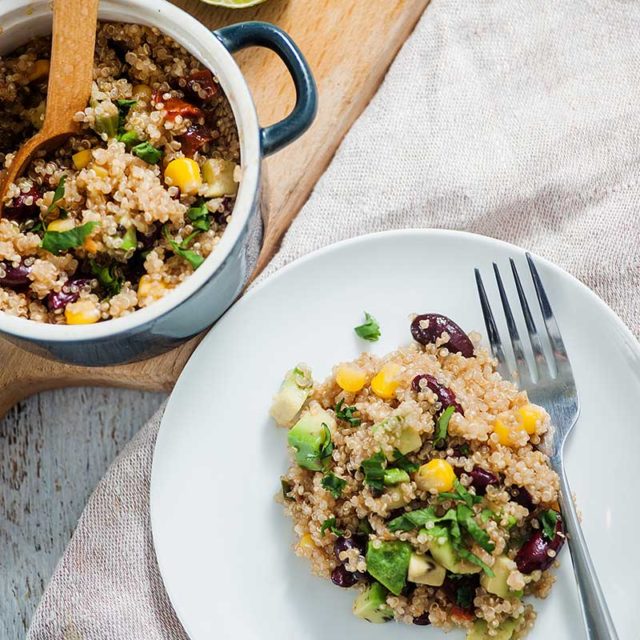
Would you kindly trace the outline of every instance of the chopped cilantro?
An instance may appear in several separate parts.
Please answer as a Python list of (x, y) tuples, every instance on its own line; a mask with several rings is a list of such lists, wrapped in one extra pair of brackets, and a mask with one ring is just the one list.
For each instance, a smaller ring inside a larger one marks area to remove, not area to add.
[(123, 142), (127, 148), (127, 149), (131, 149), (136, 146), (141, 144), (142, 141), (138, 138), (135, 131), (125, 131), (117, 136), (118, 141)]
[(201, 231), (206, 231), (210, 229), (210, 225), (209, 212), (204, 202), (201, 203), (190, 208), (187, 212), (187, 218), (190, 220), (193, 227)]
[(348, 423), (352, 426), (359, 427), (361, 423), (361, 419), (355, 416), (357, 410), (355, 406), (344, 406), (344, 399), (341, 399), (334, 407), (335, 414), (338, 419)]
[(362, 461), (362, 468), (365, 475), (364, 482), (373, 489), (377, 491), (384, 491), (384, 474), (386, 458), (383, 453), (379, 451), (368, 459)]
[(486, 524), (489, 520), (493, 518), (495, 514), (494, 513), (491, 509), (485, 508), (481, 511), (480, 517), (482, 521), (482, 522)]
[(345, 480), (339, 477), (332, 473), (328, 473), (324, 475), (321, 481), (321, 486), (326, 490), (330, 492), (335, 499), (338, 499), (341, 495), (344, 488), (347, 484)]
[(321, 446), (319, 454), (322, 459), (330, 457), (333, 451), (334, 447), (331, 437), (331, 433), (329, 427), (324, 423), (321, 424), (324, 437), (323, 443)]
[(149, 142), (145, 141), (133, 147), (131, 151), (135, 155), (149, 164), (156, 164), (162, 159), (162, 150), (159, 149), (150, 144)]
[(459, 525), (464, 528), (471, 537), (486, 551), (490, 553), (495, 549), (495, 545), (491, 540), (485, 530), (480, 527), (475, 520), (474, 515), (475, 515), (471, 508), (463, 504), (458, 504), (456, 511), (456, 514)]
[(373, 533), (373, 528), (372, 528), (370, 523), (369, 523), (368, 519), (364, 519), (359, 522), (357, 529), (357, 532), (362, 534), (366, 534), (367, 535)]
[(133, 99), (122, 99), (114, 101), (118, 109), (118, 134), (125, 134), (124, 124), (131, 108), (137, 104), (137, 100)]
[(556, 526), (558, 518), (558, 513), (554, 510), (550, 509), (543, 512), (540, 517), (540, 523), (541, 521), (543, 535), (550, 541), (554, 539), (555, 537)]
[(65, 184), (67, 176), (63, 175), (60, 180), (54, 192), (53, 199), (47, 210), (47, 213), (52, 213), (57, 207), (59, 202), (64, 198), (65, 192)]
[(474, 495), (467, 490), (458, 479), (454, 479), (454, 487), (455, 491), (453, 493), (447, 492), (440, 493), (437, 499), (444, 500), (451, 500), (464, 502), (469, 507), (482, 502), (482, 497)]
[(408, 473), (415, 473), (419, 468), (419, 464), (409, 461), (406, 454), (402, 454), (398, 449), (394, 449), (394, 455), (393, 466), (404, 471)]
[(336, 517), (331, 518), (327, 519), (322, 523), (321, 528), (321, 534), (323, 537), (328, 529), (332, 533), (337, 536), (341, 536), (344, 532), (336, 526)]
[(57, 255), (62, 252), (82, 245), (87, 238), (98, 224), (97, 222), (88, 222), (65, 232), (46, 231), (43, 237), (41, 246), (45, 250), (55, 255)]
[(294, 499), (289, 495), (292, 489), (292, 484), (288, 481), (281, 477), (281, 486), (283, 498), (288, 501), (293, 501)]
[(362, 324), (354, 328), (357, 335), (367, 341), (377, 341), (380, 337), (381, 334), (379, 325), (375, 318), (365, 311), (365, 322)]
[(171, 238), (168, 231), (166, 224), (163, 228), (164, 235), (173, 252), (189, 262), (194, 269), (200, 268), (205, 259), (197, 253), (186, 248), (196, 234), (192, 234), (180, 244)]
[(455, 411), (455, 406), (450, 406), (438, 417), (435, 436), (433, 442), (435, 448), (440, 449), (445, 448), (448, 435), (448, 425), (451, 417)]
[(113, 296), (120, 292), (125, 280), (124, 276), (120, 267), (113, 263), (106, 265), (101, 265), (92, 260), (89, 263), (92, 274), (94, 275), (109, 296)]

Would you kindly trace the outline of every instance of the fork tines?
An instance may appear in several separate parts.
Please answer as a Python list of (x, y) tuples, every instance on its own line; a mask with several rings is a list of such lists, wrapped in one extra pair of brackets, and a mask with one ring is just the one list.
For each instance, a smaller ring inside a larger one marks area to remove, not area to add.
[[(527, 252), (526, 257), (548, 338), (554, 365), (553, 369), (547, 360), (537, 328), (514, 259), (509, 260), (534, 360), (530, 364), (525, 354), (525, 347), (520, 336), (498, 265), (494, 261), (493, 269), (508, 330), (518, 377), (522, 387), (527, 388), (536, 382), (555, 378), (563, 374), (572, 375), (565, 346), (556, 320), (540, 277), (531, 255)], [(474, 272), (483, 315), (492, 352), (498, 363), (498, 370), (504, 378), (512, 378), (505, 355), (503, 345), (479, 269), (475, 268)]]

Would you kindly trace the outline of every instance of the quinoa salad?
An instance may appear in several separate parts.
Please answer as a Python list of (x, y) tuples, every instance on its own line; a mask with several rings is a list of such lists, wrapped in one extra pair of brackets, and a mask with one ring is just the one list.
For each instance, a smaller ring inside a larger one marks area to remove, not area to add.
[[(412, 343), (382, 357), (364, 352), (357, 360), (336, 365), (327, 381), (315, 382), (307, 365), (300, 364), (287, 373), (270, 411), (277, 424), (287, 428), (291, 465), (282, 478), (281, 503), (293, 522), (296, 538), (295, 553), (308, 560), (314, 573), (339, 587), (357, 590), (352, 613), (369, 623), (395, 622), (467, 631), (467, 640), (515, 640), (527, 635), (537, 615), (527, 597), (546, 598), (555, 580), (551, 570), (566, 539), (559, 507), (559, 480), (539, 446), (550, 427), (549, 415), (496, 371), (496, 363), (475, 333), (468, 335), (449, 318), (429, 312), (411, 319)], [(367, 322), (355, 330), (364, 339), (376, 340), (380, 333), (375, 319), (367, 314)]]
[[(122, 317), (157, 301), (191, 275), (215, 249), (231, 218), (240, 178), (240, 156), (238, 134), (231, 108), (215, 76), (175, 41), (154, 28), (128, 24), (102, 23), (98, 25), (92, 94), (87, 108), (75, 116), (81, 130), (56, 151), (37, 155), (19, 180), (9, 187), (0, 224), (0, 311), (39, 322), (62, 324), (87, 324)], [(51, 38), (37, 38), (7, 57), (0, 57), (0, 175), (10, 165), (19, 146), (41, 128), (44, 118)]]

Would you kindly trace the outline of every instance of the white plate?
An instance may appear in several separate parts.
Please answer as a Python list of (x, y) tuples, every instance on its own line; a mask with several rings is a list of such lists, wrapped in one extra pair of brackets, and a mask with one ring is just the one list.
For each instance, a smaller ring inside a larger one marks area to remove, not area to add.
[[(498, 302), (490, 264), (495, 260), (508, 275), (508, 258), (513, 256), (527, 275), (522, 249), (495, 240), (457, 232), (403, 231), (366, 236), (326, 248), (288, 266), (244, 297), (205, 338), (182, 373), (167, 408), (156, 446), (151, 485), (151, 520), (159, 566), (172, 603), (192, 640), (258, 639), (263, 640), (393, 640), (446, 637), (437, 629), (396, 624), (370, 625), (352, 616), (351, 608), (356, 591), (340, 589), (312, 575), (307, 562), (294, 556), (292, 525), (273, 498), (279, 489), (279, 475), (287, 468), (286, 433), (267, 418), (270, 402), (286, 370), (302, 360), (312, 366), (316, 379), (325, 377), (335, 362), (355, 358), (362, 349), (383, 354), (410, 340), (408, 315), (412, 313), (434, 311), (448, 315), (467, 330), (485, 331), (473, 277), (473, 267), (480, 266), (494, 303)], [(640, 345), (610, 309), (582, 284), (556, 266), (537, 260), (571, 357), (582, 404), (582, 414), (568, 447), (567, 469), (583, 515), (585, 533), (621, 638), (638, 638), (640, 558), (638, 500), (638, 456), (640, 449)], [(556, 588), (548, 600), (533, 602), (540, 615), (530, 639), (577, 640), (584, 637), (567, 548), (563, 550)], [(382, 339), (372, 345), (357, 338), (351, 328), (360, 323), (365, 309), (381, 321)], [(506, 286), (514, 293), (510, 277)]]

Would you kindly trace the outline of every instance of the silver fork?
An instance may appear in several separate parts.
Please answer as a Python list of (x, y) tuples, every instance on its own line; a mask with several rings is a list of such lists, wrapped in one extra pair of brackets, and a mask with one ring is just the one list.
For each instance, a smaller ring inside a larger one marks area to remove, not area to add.
[[(565, 442), (579, 416), (579, 400), (570, 362), (560, 331), (538, 272), (531, 256), (527, 253), (527, 259), (545, 326), (553, 364), (552, 370), (543, 349), (541, 337), (537, 330), (514, 260), (509, 260), (533, 355), (533, 362), (529, 366), (498, 266), (492, 263), (507, 325), (516, 366), (517, 380), (520, 388), (526, 391), (531, 401), (545, 408), (549, 414), (554, 428), (544, 443), (553, 468), (560, 478), (560, 504), (579, 593), (587, 639), (592, 640), (617, 640), (617, 634), (591, 559), (581, 528), (564, 468), (563, 455)], [(498, 363), (498, 370), (505, 379), (514, 379), (506, 361), (503, 346), (485, 290), (480, 272), (476, 267), (475, 277), (491, 349)]]

